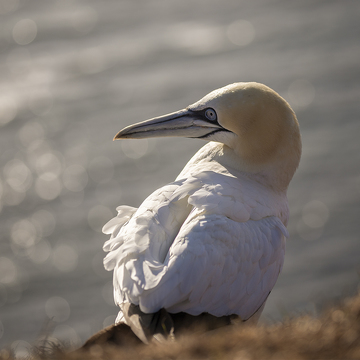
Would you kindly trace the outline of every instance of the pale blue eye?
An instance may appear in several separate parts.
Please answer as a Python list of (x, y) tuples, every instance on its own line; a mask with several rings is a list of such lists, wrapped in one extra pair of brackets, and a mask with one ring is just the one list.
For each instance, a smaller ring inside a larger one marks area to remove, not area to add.
[(217, 117), (215, 110), (211, 108), (210, 108), (205, 111), (205, 115), (208, 120), (214, 121), (218, 118)]

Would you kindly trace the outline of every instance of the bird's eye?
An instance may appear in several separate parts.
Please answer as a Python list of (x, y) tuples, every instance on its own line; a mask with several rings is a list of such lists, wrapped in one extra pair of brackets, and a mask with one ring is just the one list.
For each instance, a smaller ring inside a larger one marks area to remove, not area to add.
[(215, 110), (211, 108), (209, 108), (205, 111), (205, 115), (208, 120), (214, 121), (218, 118), (217, 117)]

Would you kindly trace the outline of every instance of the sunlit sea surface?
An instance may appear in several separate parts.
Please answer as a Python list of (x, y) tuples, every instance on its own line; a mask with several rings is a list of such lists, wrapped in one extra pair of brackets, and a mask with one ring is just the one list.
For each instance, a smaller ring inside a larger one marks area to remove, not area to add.
[(0, 0), (0, 344), (23, 352), (40, 337), (49, 336), (62, 340), (68, 345), (78, 345), (95, 332), (114, 321), (117, 311), (112, 298), (112, 274), (104, 271), (102, 245), (107, 237), (100, 232), (103, 224), (116, 214), (115, 207), (122, 204), (137, 206), (154, 189), (173, 180), (194, 152), (204, 144), (200, 139), (164, 139), (112, 141), (113, 136), (125, 125), (186, 107), (214, 89), (235, 81), (257, 81), (267, 84), (288, 100), (298, 115), (303, 139), (303, 154), (301, 164), (288, 191), (291, 214), (285, 267), (265, 307), (263, 321), (272, 321), (303, 311), (316, 313), (320, 305), (357, 291), (360, 268), (360, 69), (360, 1), (238, 1), (232, 0), (86, 1), (56, 0), (50, 1)]

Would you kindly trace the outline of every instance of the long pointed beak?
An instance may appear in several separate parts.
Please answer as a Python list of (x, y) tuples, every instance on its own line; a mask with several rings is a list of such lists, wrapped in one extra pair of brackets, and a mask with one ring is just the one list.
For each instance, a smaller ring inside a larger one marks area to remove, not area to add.
[(215, 132), (225, 130), (225, 129), (216, 122), (211, 122), (203, 118), (199, 112), (193, 111), (188, 109), (184, 109), (179, 111), (134, 124), (126, 127), (116, 134), (114, 140), (130, 138), (135, 139), (155, 137), (170, 137), (174, 136), (178, 137), (203, 138)]

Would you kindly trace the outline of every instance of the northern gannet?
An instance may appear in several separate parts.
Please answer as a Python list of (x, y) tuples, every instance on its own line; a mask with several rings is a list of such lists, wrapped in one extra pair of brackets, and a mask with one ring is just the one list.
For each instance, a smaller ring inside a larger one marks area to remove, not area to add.
[(139, 208), (121, 206), (117, 208), (118, 215), (104, 226), (103, 232), (112, 236), (103, 246), (108, 253), (104, 260), (106, 270), (113, 271), (114, 299), (120, 310), (115, 324), (126, 323), (145, 344), (153, 337), (165, 337), (173, 331), (172, 314), (183, 313), (195, 316), (205, 313), (218, 317), (236, 315), (243, 321), (251, 320), (256, 323), (283, 266), (289, 212), (286, 194), (287, 188), (299, 164), (301, 153), (301, 140), (297, 118), (288, 103), (273, 90), (262, 84), (251, 82), (247, 83), (235, 83), (213, 91), (185, 109), (129, 126), (120, 131), (114, 139), (137, 139), (153, 137), (178, 136), (211, 140), (196, 153), (173, 182), (160, 188), (146, 198)]

